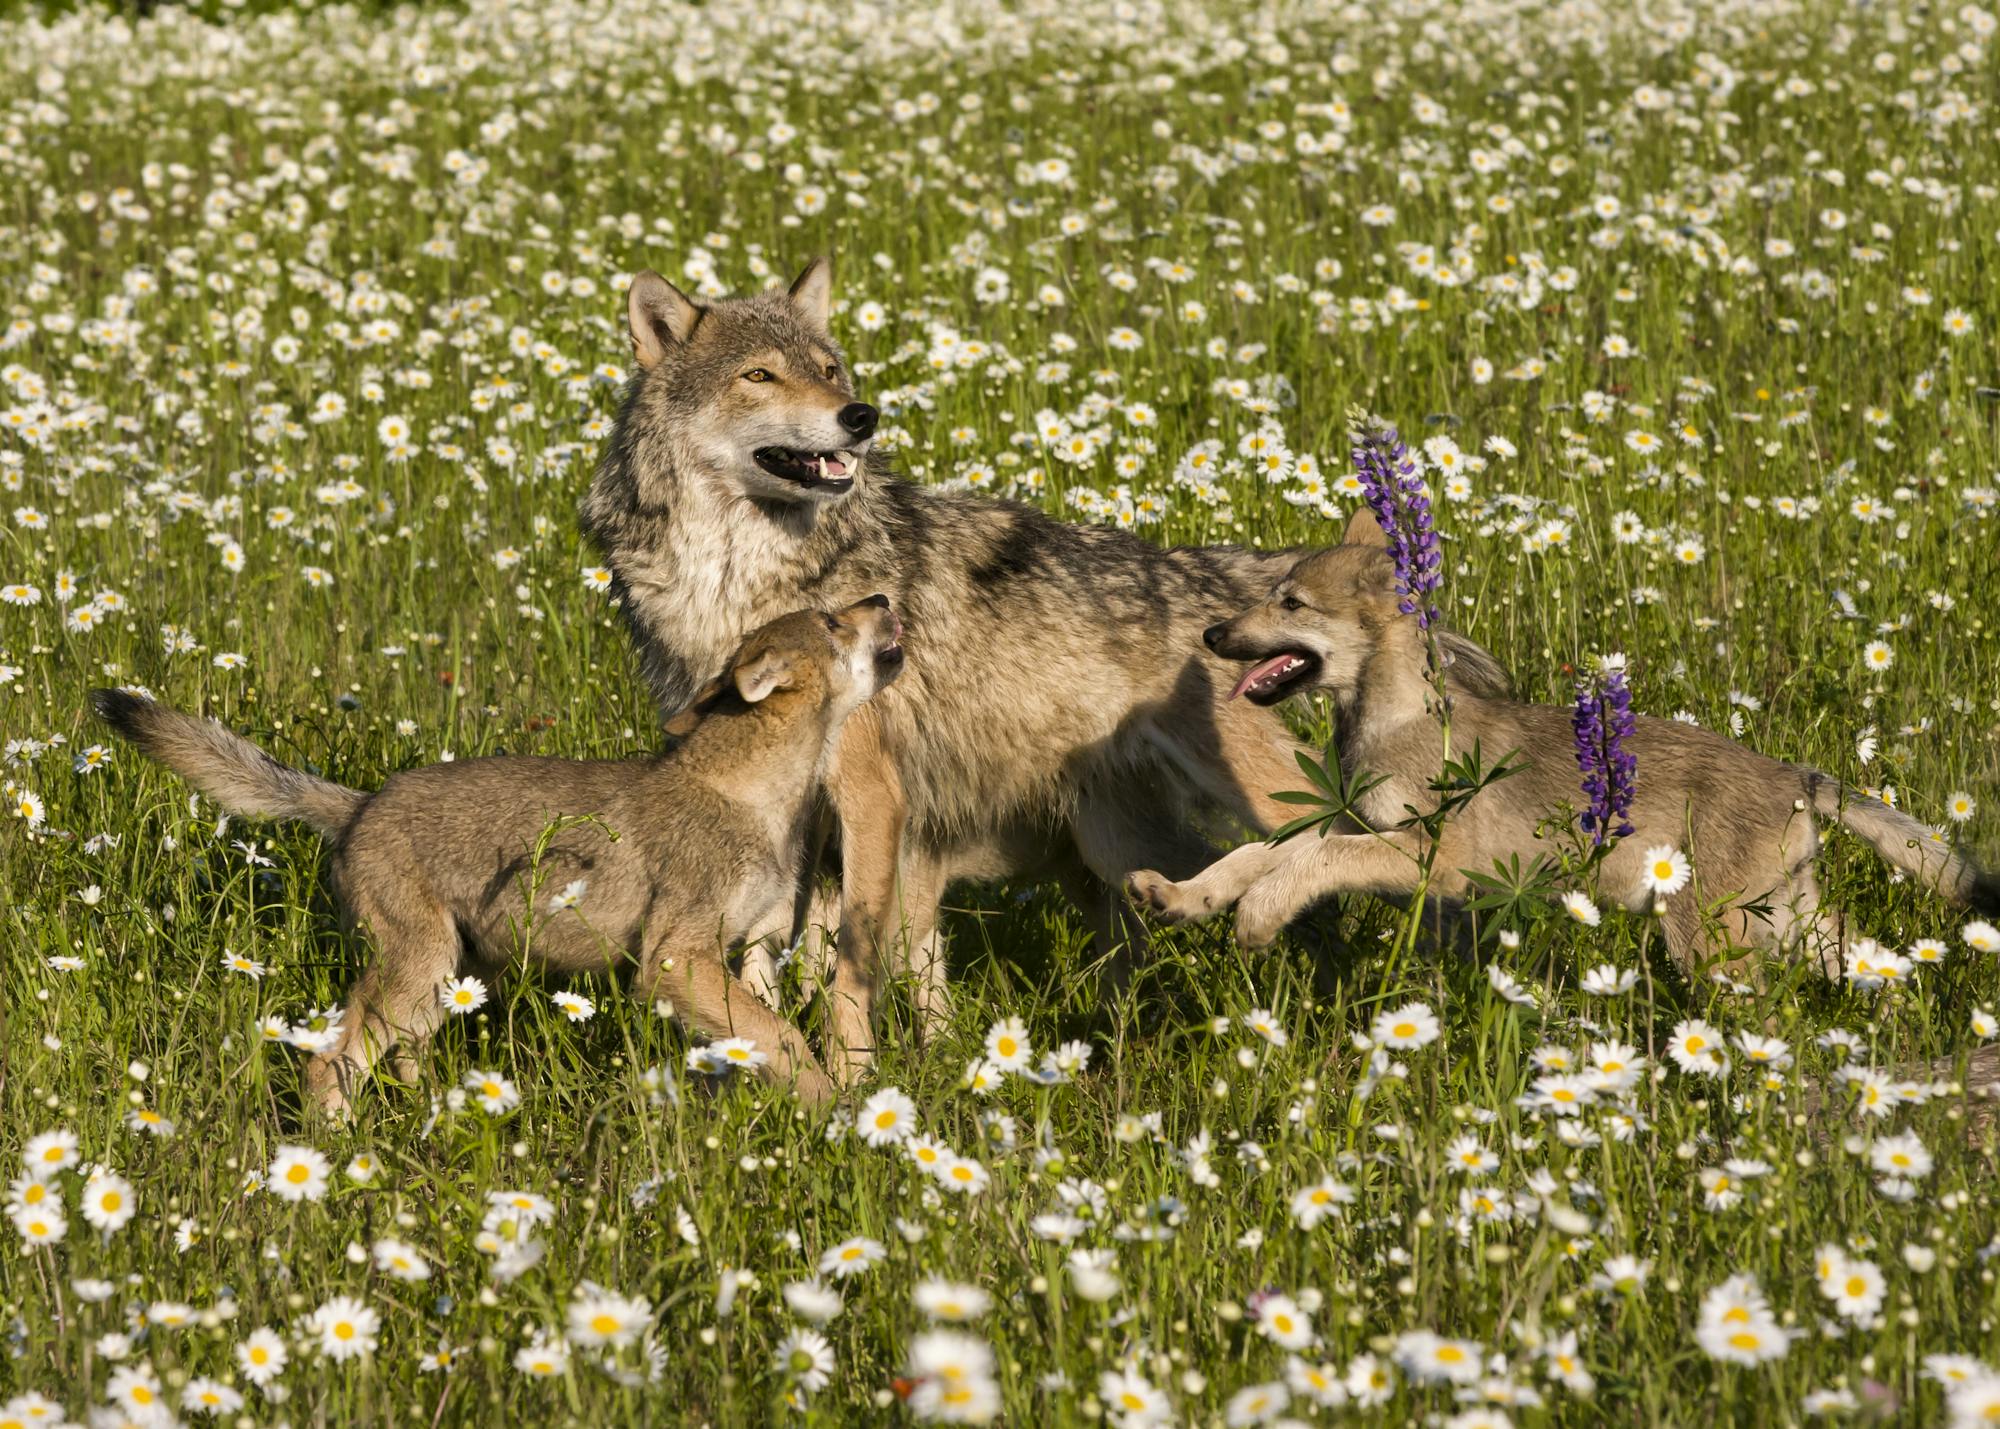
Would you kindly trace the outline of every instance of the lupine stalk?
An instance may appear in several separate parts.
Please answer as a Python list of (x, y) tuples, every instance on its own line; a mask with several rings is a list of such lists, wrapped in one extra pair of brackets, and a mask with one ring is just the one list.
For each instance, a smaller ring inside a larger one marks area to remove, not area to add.
[(1362, 487), (1363, 499), (1385, 532), (1394, 561), (1400, 611), (1417, 616), (1420, 628), (1427, 633), (1439, 617), (1431, 597), (1441, 583), (1441, 552), (1430, 503), (1417, 465), (1395, 427), (1356, 408), (1349, 413), (1353, 465)]
[(1625, 747), (1635, 732), (1630, 693), (1622, 669), (1612, 668), (1600, 680), (1580, 686), (1572, 719), (1577, 759), (1587, 804), (1579, 820), (1584, 831), (1592, 836), (1593, 846), (1601, 846), (1609, 836), (1628, 837), (1635, 831), (1628, 818), (1635, 791), (1637, 758)]

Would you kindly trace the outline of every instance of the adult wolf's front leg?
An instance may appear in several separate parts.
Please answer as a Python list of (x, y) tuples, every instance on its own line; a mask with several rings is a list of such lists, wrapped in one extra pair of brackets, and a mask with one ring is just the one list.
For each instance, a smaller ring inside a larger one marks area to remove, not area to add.
[(844, 1086), (857, 1081), (872, 1063), (875, 1043), (875, 1004), (894, 938), (901, 932), (897, 886), (908, 806), (900, 775), (873, 711), (864, 707), (849, 719), (838, 742), (828, 784), (839, 817), (843, 868), (839, 932), (832, 974), (826, 986), (831, 1014), (830, 1070)]

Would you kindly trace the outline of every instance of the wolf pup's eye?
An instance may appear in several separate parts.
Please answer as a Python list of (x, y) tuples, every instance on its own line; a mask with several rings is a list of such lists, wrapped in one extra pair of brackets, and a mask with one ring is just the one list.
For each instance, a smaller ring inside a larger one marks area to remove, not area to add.
[(1288, 612), (1292, 612), (1304, 608), (1304, 602), (1295, 596), (1288, 594), (1281, 598), (1280, 604), (1282, 609)]
[(767, 382), (773, 380), (772, 374), (768, 370), (760, 368), (753, 368), (742, 374), (742, 379), (751, 382), (758, 383)]

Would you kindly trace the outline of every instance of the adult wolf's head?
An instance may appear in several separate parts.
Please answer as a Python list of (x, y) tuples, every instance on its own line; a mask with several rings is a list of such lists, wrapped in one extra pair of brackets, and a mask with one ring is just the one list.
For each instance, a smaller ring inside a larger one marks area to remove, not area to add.
[(699, 305), (655, 272), (637, 274), (628, 292), (628, 324), (638, 370), (622, 421), (621, 444), (634, 504), (648, 506), (671, 495), (646, 489), (651, 478), (719, 483), (723, 493), (786, 507), (839, 500), (861, 480), (879, 416), (876, 408), (857, 400), (844, 356), (828, 330), (832, 275), (829, 261), (822, 257), (810, 263), (789, 289)]

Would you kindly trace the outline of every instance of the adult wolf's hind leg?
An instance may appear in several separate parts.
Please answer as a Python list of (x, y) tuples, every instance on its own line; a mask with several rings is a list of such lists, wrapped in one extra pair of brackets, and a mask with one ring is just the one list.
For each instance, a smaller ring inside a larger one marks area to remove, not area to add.
[(828, 785), (840, 820), (843, 873), (840, 926), (832, 974), (825, 987), (831, 1009), (829, 1060), (834, 1076), (846, 1086), (859, 1079), (873, 1062), (876, 1004), (881, 979), (892, 964), (894, 940), (899, 932), (898, 880), (901, 869), (907, 803), (900, 776), (878, 721), (866, 706), (849, 718), (838, 743)]
[(1093, 790), (1081, 799), (1071, 826), (1080, 866), (1063, 870), (1064, 891), (1087, 917), (1102, 960), (1101, 993), (1107, 1000), (1122, 996), (1148, 943), (1144, 922), (1133, 916), (1124, 896), (1129, 875), (1140, 869), (1162, 869), (1176, 876), (1186, 876), (1210, 864), (1217, 851), (1190, 828), (1184, 812), (1161, 800), (1133, 791), (1108, 792)]
[(912, 995), (918, 1017), (917, 1038), (922, 1044), (936, 1041), (949, 1026), (951, 1007), (946, 937), (940, 924), (941, 903), (948, 880), (946, 868), (938, 858), (906, 838), (896, 903), (896, 917), (890, 928), (888, 947), (892, 966), (913, 978)]
[(831, 970), (836, 935), (841, 919), (841, 902), (838, 887), (813, 879), (813, 885), (803, 901), (803, 909), (793, 930), (795, 952), (801, 996), (809, 997), (823, 985)]

